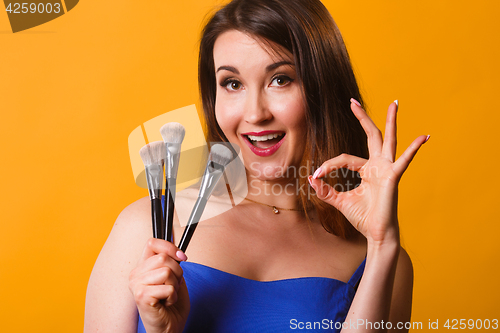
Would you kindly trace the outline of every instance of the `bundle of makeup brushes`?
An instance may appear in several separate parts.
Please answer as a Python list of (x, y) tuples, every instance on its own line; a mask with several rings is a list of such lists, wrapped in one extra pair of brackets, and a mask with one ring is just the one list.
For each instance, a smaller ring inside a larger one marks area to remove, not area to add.
[[(153, 237), (173, 242), (172, 233), (177, 173), (180, 159), (181, 145), (185, 135), (185, 129), (180, 123), (170, 122), (161, 127), (160, 131), (164, 141), (156, 141), (148, 144), (141, 148), (139, 152), (144, 165), (151, 203)], [(233, 159), (233, 155), (230, 149), (221, 144), (214, 144), (211, 149), (207, 165), (201, 181), (198, 197), (190, 216), (179, 245), (180, 249), (185, 252), (196, 227), (200, 220), (207, 202), (223, 173), (225, 168)], [(163, 174), (165, 174), (165, 201), (162, 210), (162, 196)]]

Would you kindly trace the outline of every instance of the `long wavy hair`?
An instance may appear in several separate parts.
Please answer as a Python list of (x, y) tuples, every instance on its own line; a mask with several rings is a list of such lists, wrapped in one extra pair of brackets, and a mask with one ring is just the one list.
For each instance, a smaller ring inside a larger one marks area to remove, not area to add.
[[(340, 33), (329, 12), (319, 0), (234, 0), (215, 12), (203, 29), (199, 55), (199, 84), (204, 114), (206, 121), (208, 142), (228, 141), (218, 124), (215, 117), (216, 81), (213, 51), (216, 38), (228, 30), (236, 30), (249, 34), (270, 45), (275, 44), (289, 51), (292, 55), (306, 106), (307, 145), (301, 164), (312, 172), (312, 167), (319, 167), (323, 162), (340, 154), (345, 153), (367, 158), (368, 154), (366, 134), (350, 109), (350, 98), (354, 98), (363, 103), (346, 48)], [(313, 196), (299, 192), (299, 202), (306, 215), (309, 209), (315, 208), (325, 230), (340, 237), (347, 238), (357, 232), (338, 210)], [(361, 180), (355, 174), (347, 172), (340, 176), (323, 179), (337, 189), (347, 189), (348, 184), (352, 184), (351, 188)], [(308, 187), (307, 178), (299, 178), (299, 185)]]

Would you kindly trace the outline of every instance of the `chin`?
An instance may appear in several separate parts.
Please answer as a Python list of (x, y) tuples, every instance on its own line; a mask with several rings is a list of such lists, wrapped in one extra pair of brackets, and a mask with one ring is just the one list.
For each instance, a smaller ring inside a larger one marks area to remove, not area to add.
[(293, 177), (294, 173), (289, 171), (290, 167), (283, 164), (265, 163), (254, 161), (249, 163), (245, 163), (245, 166), (250, 177), (256, 179), (263, 181), (282, 181), (290, 177), (287, 176), (290, 175)]

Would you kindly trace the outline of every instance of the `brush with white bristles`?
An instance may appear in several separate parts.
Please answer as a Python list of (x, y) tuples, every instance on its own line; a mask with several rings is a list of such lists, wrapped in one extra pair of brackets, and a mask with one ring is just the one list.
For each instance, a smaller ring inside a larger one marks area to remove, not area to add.
[(166, 240), (172, 242), (172, 233), (174, 209), (174, 203), (176, 191), (176, 180), (180, 157), (181, 145), (185, 135), (185, 127), (179, 123), (171, 122), (161, 126), (160, 132), (165, 143), (166, 156), (165, 165), (166, 184), (165, 189), (165, 202), (163, 208), (163, 222), (166, 232)]
[(198, 198), (192, 211), (178, 247), (181, 251), (185, 252), (196, 227), (199, 222), (204, 210), (205, 206), (217, 183), (223, 174), (225, 168), (231, 161), (233, 159), (233, 155), (230, 149), (221, 144), (216, 144), (212, 146), (210, 153), (209, 158), (205, 172), (202, 178)]
[(165, 230), (163, 226), (161, 198), (162, 198), (163, 168), (165, 157), (165, 144), (161, 141), (156, 141), (146, 145), (140, 149), (139, 153), (144, 164), (146, 176), (151, 202), (152, 223), (153, 237), (165, 239)]

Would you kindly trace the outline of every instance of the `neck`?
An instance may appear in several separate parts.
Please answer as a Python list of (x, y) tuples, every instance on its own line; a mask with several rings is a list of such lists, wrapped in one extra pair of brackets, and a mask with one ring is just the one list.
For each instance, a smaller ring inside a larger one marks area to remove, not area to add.
[(263, 204), (289, 209), (297, 209), (299, 206), (299, 178), (284, 178), (269, 180), (263, 180), (248, 176), (248, 193), (247, 198)]

